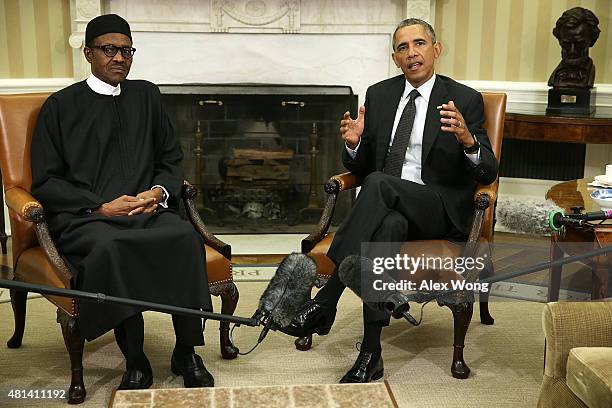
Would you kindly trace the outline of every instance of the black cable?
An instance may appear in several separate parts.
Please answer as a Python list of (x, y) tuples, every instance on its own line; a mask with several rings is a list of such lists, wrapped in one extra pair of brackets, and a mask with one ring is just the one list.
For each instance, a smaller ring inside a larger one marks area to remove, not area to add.
[[(253, 351), (262, 343), (264, 339), (267, 335), (267, 332), (264, 336), (264, 331), (267, 331), (270, 329), (273, 323), (270, 316), (267, 316), (268, 321), (266, 321), (258, 339), (255, 345), (248, 351), (246, 353), (238, 352), (238, 355), (248, 355)], [(276, 304), (273, 306), (272, 310), (276, 309), (283, 298), (287, 289), (287, 283), (285, 283), (282, 294), (279, 298)], [(230, 342), (234, 345), (233, 336), (233, 332), (235, 328), (240, 326), (240, 324), (234, 324), (229, 332)]]

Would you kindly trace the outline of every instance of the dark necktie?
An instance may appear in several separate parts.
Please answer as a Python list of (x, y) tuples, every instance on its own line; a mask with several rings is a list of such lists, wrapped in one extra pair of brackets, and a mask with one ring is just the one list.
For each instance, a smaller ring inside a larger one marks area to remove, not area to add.
[(410, 142), (410, 137), (416, 113), (416, 106), (415, 102), (416, 98), (420, 96), (419, 92), (414, 88), (409, 94), (409, 100), (403, 111), (395, 133), (392, 145), (385, 161), (384, 173), (398, 177), (401, 177), (402, 169), (405, 158), (406, 152)]

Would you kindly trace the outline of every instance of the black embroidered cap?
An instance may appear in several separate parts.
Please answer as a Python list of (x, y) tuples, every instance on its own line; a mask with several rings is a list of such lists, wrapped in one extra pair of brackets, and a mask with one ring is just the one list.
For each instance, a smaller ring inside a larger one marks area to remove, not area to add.
[(132, 39), (130, 27), (127, 21), (118, 15), (116, 14), (107, 14), (98, 16), (89, 21), (86, 28), (85, 39), (85, 44), (90, 44), (93, 39), (101, 35), (109, 33), (120, 33), (125, 35)]

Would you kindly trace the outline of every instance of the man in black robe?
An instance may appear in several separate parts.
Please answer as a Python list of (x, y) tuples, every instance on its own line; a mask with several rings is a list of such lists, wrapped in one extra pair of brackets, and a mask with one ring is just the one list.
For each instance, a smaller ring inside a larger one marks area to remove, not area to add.
[[(158, 88), (151, 82), (126, 80), (134, 52), (129, 24), (123, 18), (109, 13), (92, 19), (87, 26), (84, 54), (91, 67), (91, 74), (87, 80), (72, 85), (51, 95), (42, 107), (32, 143), (32, 194), (44, 205), (50, 230), (57, 246), (71, 268), (77, 288), (88, 291), (197, 309), (212, 310), (207, 278), (203, 240), (190, 224), (180, 218), (176, 212), (183, 182), (182, 153), (171, 124), (163, 108)], [(126, 359), (126, 371), (118, 389), (149, 388), (152, 384), (152, 369), (143, 351), (144, 321), (140, 309), (126, 306), (81, 302), (78, 324), (82, 334), (89, 342), (113, 328), (118, 345)], [(214, 386), (214, 380), (193, 348), (204, 343), (201, 319), (172, 315), (176, 343), (171, 360), (171, 369), (177, 375), (182, 375), (185, 387)]]

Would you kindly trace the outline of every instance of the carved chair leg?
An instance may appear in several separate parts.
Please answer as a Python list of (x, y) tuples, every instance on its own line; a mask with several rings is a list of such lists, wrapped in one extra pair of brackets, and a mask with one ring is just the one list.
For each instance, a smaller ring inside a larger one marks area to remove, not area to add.
[(451, 367), (451, 373), (454, 378), (463, 379), (467, 378), (469, 376), (470, 370), (464, 360), (463, 353), (465, 337), (473, 314), (473, 303), (468, 302), (466, 303), (457, 303), (448, 305), (452, 312), (454, 320), (454, 344), (453, 359)]
[[(480, 320), (482, 324), (489, 325), (494, 325), (494, 319), (491, 315), (489, 311), (489, 306), (488, 302), (491, 288), (490, 284), (487, 292), (479, 291), (479, 308)], [(493, 266), (492, 262), (488, 262), (485, 268), (482, 272), (480, 276), (482, 279), (487, 278), (493, 275)]]
[(57, 317), (58, 324), (60, 323), (66, 347), (70, 357), (71, 367), (71, 384), (68, 393), (68, 404), (79, 404), (83, 402), (86, 395), (86, 391), (83, 380), (83, 368), (82, 364), (84, 343), (84, 338), (80, 335), (76, 319), (71, 317), (58, 308)]
[[(222, 303), (222, 309), (220, 313), (232, 315), (236, 309), (239, 298), (239, 293), (235, 285), (232, 281), (231, 284), (224, 287), (219, 293)], [(236, 358), (239, 351), (237, 347), (233, 345), (229, 336), (229, 322), (220, 322), (220, 345), (222, 357), (225, 359), (232, 359)]]
[(14, 322), (15, 328), (13, 336), (8, 340), (7, 344), (8, 348), (17, 348), (21, 346), (25, 327), (26, 307), (27, 296), (28, 292), (24, 291), (10, 290), (10, 295), (14, 316)]

